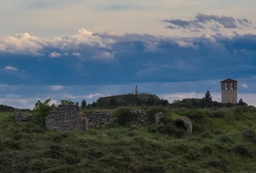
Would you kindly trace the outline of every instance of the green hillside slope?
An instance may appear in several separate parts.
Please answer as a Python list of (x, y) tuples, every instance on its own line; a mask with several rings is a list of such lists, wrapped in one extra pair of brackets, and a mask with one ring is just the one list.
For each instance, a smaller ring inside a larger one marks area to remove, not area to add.
[[(28, 124), (14, 124), (14, 113), (0, 113), (0, 172), (17, 172), (22, 173), (33, 172), (56, 173), (66, 173), (70, 172), (75, 173), (110, 173), (114, 172), (118, 173), (122, 172), (133, 173), (137, 172), (142, 173), (156, 173), (161, 172), (172, 173), (206, 173), (239, 172), (243, 173), (252, 172), (256, 172), (256, 108), (244, 106), (239, 107), (212, 109), (183, 109), (155, 108), (161, 110), (165, 116), (163, 117), (158, 125), (152, 125), (140, 126), (139, 131), (130, 131), (130, 125), (124, 126), (113, 125), (106, 128), (91, 128), (88, 133), (77, 132), (71, 133), (48, 131), (32, 123)], [(193, 126), (193, 134), (189, 135), (181, 129), (177, 129), (174, 123), (173, 119), (180, 116), (191, 119)]]

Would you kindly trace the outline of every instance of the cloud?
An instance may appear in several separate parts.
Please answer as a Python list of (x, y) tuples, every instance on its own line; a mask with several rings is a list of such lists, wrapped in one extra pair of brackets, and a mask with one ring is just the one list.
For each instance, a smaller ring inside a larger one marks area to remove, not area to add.
[[(147, 34), (119, 33), (93, 33), (81, 28), (77, 33), (65, 37), (45, 38), (40, 40), (42, 48), (37, 55), (24, 55), (18, 51), (15, 55), (6, 53), (1, 55), (0, 62), (12, 62), (13, 67), (19, 66), (19, 69), (25, 69), (21, 75), (8, 73), (4, 70), (0, 70), (1, 79), (0, 82), (9, 84), (50, 85), (59, 85), (63, 86), (67, 85), (102, 84), (125, 83), (141, 81), (146, 82), (164, 82), (197, 81), (201, 81), (210, 79), (214, 80), (227, 77), (240, 78), (254, 76), (256, 68), (256, 63), (253, 59), (256, 55), (256, 35), (250, 34), (228, 36), (220, 34), (213, 35), (205, 34), (201, 36), (188, 38), (155, 36)], [(49, 55), (57, 58), (50, 58)], [(2, 64), (5, 67), (9, 64)], [(248, 86), (248, 82), (244, 81)]]
[(57, 58), (61, 56), (61, 54), (57, 52), (53, 52), (48, 56), (52, 58)]
[(99, 51), (101, 52), (97, 52), (94, 56), (93, 54), (93, 58), (97, 59), (101, 59), (110, 60), (114, 59), (114, 54), (106, 51)]
[(96, 98), (105, 96), (105, 95), (100, 93), (96, 93), (94, 94), (90, 94), (86, 96), (85, 97), (89, 99), (92, 99), (96, 97)]
[(18, 69), (14, 67), (10, 66), (6, 66), (4, 69), (4, 70), (11, 71), (18, 71)]
[(103, 52), (102, 54), (106, 57), (110, 57), (114, 55), (108, 55), (105, 53), (107, 48), (108, 50), (115, 41), (110, 38), (108, 38), (97, 36), (83, 28), (78, 30), (75, 34), (65, 37), (42, 38), (34, 37), (36, 36), (31, 36), (27, 33), (21, 34), (17, 34), (13, 36), (7, 36), (3, 38), (0, 38), (0, 53), (19, 54), (44, 57), (44, 56), (49, 55), (50, 58), (59, 58), (62, 54), (66, 54), (75, 56), (80, 57), (83, 55), (91, 55), (95, 54), (99, 51)]
[(244, 88), (248, 88), (247, 84), (246, 83), (242, 83), (242, 87)]
[[(205, 23), (213, 21), (222, 25), (226, 28), (235, 28), (239, 27), (237, 25), (238, 23), (242, 24), (244, 23), (240, 22), (242, 20), (236, 20), (232, 17), (225, 16), (211, 15), (207, 15), (200, 13), (198, 13), (195, 18), (196, 18), (195, 22), (201, 23)], [(244, 21), (245, 23), (247, 22), (245, 21)]]
[(198, 32), (202, 30), (209, 29), (215, 32), (218, 32), (221, 26), (226, 29), (232, 29), (248, 27), (253, 23), (246, 19), (236, 19), (232, 17), (227, 16), (209, 15), (203, 14), (198, 12), (194, 19), (189, 20), (173, 19), (167, 20), (163, 20), (164, 23), (171, 24), (167, 26), (167, 28), (172, 29), (184, 29), (189, 30), (194, 32)]
[(16, 53), (31, 54), (36, 55), (40, 54), (37, 52), (43, 48), (41, 44), (40, 45), (41, 39), (33, 36), (31, 36), (27, 33), (23, 33), (25, 34), (17, 34), (13, 36), (8, 36), (4, 38), (0, 39), (0, 52), (5, 53), (18, 54)]
[(60, 85), (53, 85), (55, 86), (50, 86), (51, 89), (55, 91), (58, 91), (63, 89), (64, 87)]

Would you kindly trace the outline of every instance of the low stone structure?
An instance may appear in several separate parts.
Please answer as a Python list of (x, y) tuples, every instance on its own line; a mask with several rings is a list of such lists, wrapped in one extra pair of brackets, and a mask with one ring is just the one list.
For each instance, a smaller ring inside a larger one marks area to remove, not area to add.
[(155, 124), (157, 125), (159, 121), (163, 116), (162, 112), (157, 112), (159, 113), (155, 114)]
[(193, 130), (192, 122), (188, 119), (182, 118), (184, 117), (181, 117), (177, 118), (174, 120), (177, 128), (183, 129), (189, 133), (187, 134), (192, 134), (192, 128)]
[(33, 120), (32, 113), (30, 112), (22, 112), (21, 110), (15, 109), (15, 122), (18, 123), (27, 123), (32, 121)]
[(79, 107), (76, 105), (59, 105), (58, 107), (52, 110), (46, 118), (46, 128), (51, 130), (64, 131), (68, 132), (77, 131), (86, 131), (87, 129), (87, 119), (85, 115), (81, 112)]
[(51, 111), (50, 112), (48, 116), (46, 118), (46, 128), (50, 130), (65, 131), (69, 132), (76, 131), (87, 131), (88, 127), (104, 127), (113, 123), (113, 122), (117, 122), (117, 118), (112, 116), (112, 112), (96, 112), (89, 114), (85, 115), (80, 109), (77, 105), (59, 105), (58, 107)]
[(131, 110), (130, 112), (131, 116), (135, 117), (133, 121), (133, 123), (138, 124), (144, 124), (149, 122), (149, 120), (148, 116), (145, 111), (139, 110)]
[(104, 127), (111, 124), (115, 122), (117, 122), (118, 119), (115, 117), (113, 117), (112, 112), (95, 112), (87, 115), (88, 121), (88, 126), (91, 127)]

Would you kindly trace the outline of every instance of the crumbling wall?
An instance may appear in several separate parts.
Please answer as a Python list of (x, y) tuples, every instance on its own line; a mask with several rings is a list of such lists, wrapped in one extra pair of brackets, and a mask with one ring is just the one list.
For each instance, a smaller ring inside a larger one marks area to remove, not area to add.
[(132, 123), (139, 124), (145, 124), (149, 122), (149, 120), (148, 116), (145, 111), (141, 110), (131, 110), (130, 112), (131, 116), (135, 117), (136, 118), (132, 118)]
[(46, 128), (51, 130), (64, 131), (68, 132), (77, 131), (86, 131), (86, 126), (87, 126), (86, 122), (86, 118), (84, 114), (80, 111), (80, 108), (76, 105), (59, 105), (58, 107), (52, 110), (46, 118)]
[(113, 117), (112, 112), (95, 112), (87, 115), (88, 121), (88, 126), (91, 127), (106, 127), (106, 126), (111, 124), (115, 122), (117, 122), (117, 118), (115, 117)]
[(32, 121), (32, 113), (27, 111), (25, 112), (20, 111), (22, 110), (15, 109), (14, 113), (15, 111), (15, 122), (18, 123), (23, 123), (23, 122), (27, 123), (31, 121)]

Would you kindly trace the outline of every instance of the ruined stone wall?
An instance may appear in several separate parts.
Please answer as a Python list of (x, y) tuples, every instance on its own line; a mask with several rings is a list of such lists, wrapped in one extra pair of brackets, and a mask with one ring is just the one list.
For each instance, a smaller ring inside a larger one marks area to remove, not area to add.
[(51, 111), (50, 112), (48, 116), (46, 118), (46, 128), (49, 129), (53, 130), (70, 132), (75, 131), (85, 131), (86, 127), (86, 118), (80, 110), (80, 108), (76, 105), (59, 105), (58, 107)]
[(101, 112), (95, 112), (87, 115), (88, 121), (88, 126), (91, 127), (106, 127), (106, 126), (111, 124), (115, 122), (117, 122), (117, 118), (115, 117), (113, 117), (112, 112), (105, 112), (107, 113)]
[(20, 110), (16, 109), (15, 109), (14, 113), (15, 111), (15, 122), (17, 123), (21, 123), (25, 122), (23, 123), (27, 123), (31, 121), (32, 121), (32, 113), (27, 111), (28, 112), (24, 112)]
[(131, 110), (130, 113), (132, 117), (133, 115), (132, 122), (134, 124), (144, 124), (149, 123), (149, 119), (148, 116), (145, 111), (141, 110)]

